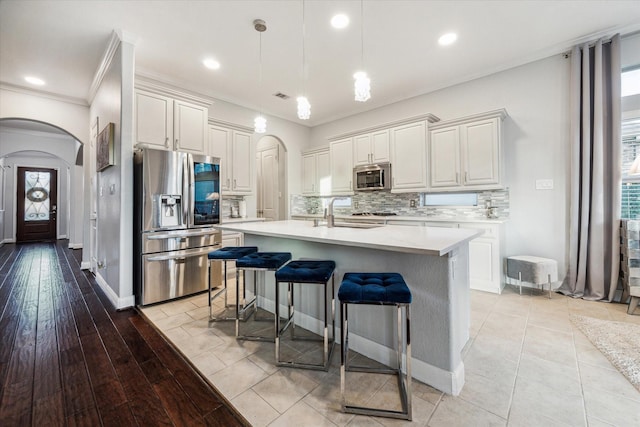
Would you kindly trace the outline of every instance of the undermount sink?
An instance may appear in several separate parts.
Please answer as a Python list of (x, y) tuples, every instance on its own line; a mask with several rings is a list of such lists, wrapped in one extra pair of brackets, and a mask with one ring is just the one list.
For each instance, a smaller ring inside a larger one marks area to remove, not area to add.
[(333, 227), (351, 228), (370, 229), (384, 226), (384, 224), (361, 223), (352, 222), (336, 222)]

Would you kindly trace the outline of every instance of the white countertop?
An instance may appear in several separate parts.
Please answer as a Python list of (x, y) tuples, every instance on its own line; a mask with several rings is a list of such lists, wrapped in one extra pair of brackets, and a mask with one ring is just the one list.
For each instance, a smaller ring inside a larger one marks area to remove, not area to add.
[[(475, 223), (488, 224), (501, 224), (507, 222), (509, 219), (501, 218), (490, 219), (486, 218), (458, 217), (453, 218), (451, 217), (419, 216), (404, 216), (400, 215), (384, 216), (378, 216), (370, 215), (366, 216), (356, 215), (335, 215), (336, 219), (365, 222), (378, 223), (385, 223), (385, 221), (428, 222)], [(298, 219), (305, 219), (310, 220), (323, 218), (323, 214), (293, 214), (291, 218)]]
[(237, 223), (256, 222), (262, 222), (266, 220), (264, 218), (250, 217), (239, 217), (235, 218), (231, 217), (232, 218), (224, 218), (222, 221), (223, 224), (230, 223)]
[(234, 224), (225, 223), (216, 227), (222, 230), (234, 231), (263, 236), (286, 238), (323, 243), (360, 247), (399, 252), (441, 256), (450, 252), (458, 246), (469, 241), (482, 234), (481, 231), (462, 228), (424, 227), (411, 227), (391, 225), (383, 225), (379, 227), (367, 229), (339, 227), (329, 228), (325, 226), (314, 227), (312, 221), (296, 220), (280, 221), (257, 222)]

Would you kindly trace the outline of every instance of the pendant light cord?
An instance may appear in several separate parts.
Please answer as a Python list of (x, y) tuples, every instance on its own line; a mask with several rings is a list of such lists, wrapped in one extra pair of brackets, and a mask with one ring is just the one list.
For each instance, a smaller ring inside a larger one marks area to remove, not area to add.
[(261, 103), (261, 97), (262, 77), (262, 32), (259, 32), (259, 92), (258, 96), (259, 100), (259, 113), (262, 114)]
[(361, 0), (361, 69), (364, 70), (364, 33), (363, 2), (365, 0)]
[(305, 2), (306, 1), (302, 0), (302, 88), (303, 96), (306, 96), (305, 67), (306, 58), (305, 51), (306, 28), (305, 23)]

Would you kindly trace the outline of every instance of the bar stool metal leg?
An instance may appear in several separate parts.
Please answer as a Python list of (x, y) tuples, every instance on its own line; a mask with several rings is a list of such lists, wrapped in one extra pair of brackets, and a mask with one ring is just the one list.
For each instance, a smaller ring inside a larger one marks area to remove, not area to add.
[[(276, 272), (276, 297), (279, 301), (280, 285), (287, 282), (287, 317), (284, 321), (284, 325), (281, 325), (281, 318), (278, 305), (276, 309), (276, 359), (277, 365), (303, 369), (328, 370), (335, 345), (336, 338), (335, 321), (335, 261), (317, 260), (297, 260), (291, 262)], [(320, 285), (324, 293), (322, 308), (323, 318), (321, 337), (296, 335), (295, 310), (295, 284), (300, 286), (312, 284)], [(322, 356), (321, 363), (286, 360), (282, 357), (281, 339), (289, 329), (292, 343), (296, 341), (317, 341), (321, 342)], [(328, 292), (332, 292), (329, 298)]]
[[(265, 275), (267, 271), (276, 271), (291, 259), (291, 254), (287, 252), (256, 252), (236, 260), (236, 267), (243, 272), (243, 277), (247, 270), (252, 270), (254, 273), (253, 288), (253, 295), (251, 301), (247, 302), (246, 298), (247, 286), (245, 281), (242, 294), (242, 308), (238, 297), (236, 301), (236, 339), (274, 342), (277, 334), (279, 297), (276, 288), (276, 313), (274, 317), (263, 318), (259, 318), (258, 313), (258, 272), (263, 272), (261, 276), (265, 278), (265, 287), (266, 285), (266, 277)], [(240, 326), (242, 320), (243, 324), (251, 318), (255, 321), (260, 321), (267, 320), (273, 322), (274, 331), (272, 336), (242, 334)], [(236, 293), (240, 295), (239, 281), (237, 275), (236, 280)]]
[[(340, 374), (341, 378), (341, 402), (342, 412), (349, 413), (412, 420), (411, 373), (411, 360), (410, 313), (411, 293), (402, 276), (397, 273), (345, 273), (339, 293), (340, 307), (341, 342), (342, 346)], [(357, 366), (349, 361), (349, 304), (376, 306), (390, 306), (394, 308), (393, 318), (396, 323), (396, 340), (395, 344), (396, 362), (395, 367), (383, 367)], [(348, 372), (359, 372), (381, 374), (391, 374), (396, 376), (401, 410), (364, 406), (358, 406), (349, 404), (347, 397)]]
[[(209, 279), (208, 286), (209, 323), (220, 321), (236, 320), (235, 313), (229, 316), (225, 313), (216, 317), (213, 312), (213, 301), (224, 294), (224, 311), (235, 306), (229, 305), (228, 298), (228, 262), (236, 260), (252, 253), (257, 252), (258, 248), (254, 246), (231, 246), (221, 248), (208, 254), (208, 275)], [(219, 264), (212, 264), (214, 262), (222, 262), (223, 266), (223, 273), (222, 277), (223, 285), (221, 289), (214, 293), (213, 289), (214, 277), (220, 275)], [(214, 265), (217, 267), (215, 273), (213, 267)], [(236, 294), (236, 299), (240, 297)], [(239, 272), (236, 277), (238, 280)]]

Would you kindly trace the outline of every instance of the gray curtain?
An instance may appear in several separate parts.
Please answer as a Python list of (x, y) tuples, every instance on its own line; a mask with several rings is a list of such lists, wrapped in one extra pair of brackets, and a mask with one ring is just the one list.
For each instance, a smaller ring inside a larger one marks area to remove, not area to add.
[(598, 40), (595, 44), (574, 47), (571, 53), (570, 146), (571, 159), (570, 182), (570, 219), (569, 264), (567, 274), (559, 291), (567, 295), (592, 300), (612, 301), (617, 287), (620, 259), (619, 226), (620, 222), (621, 162), (621, 118), (620, 113), (621, 105), (620, 86), (621, 82), (620, 47), (620, 36), (616, 35), (609, 41)]

